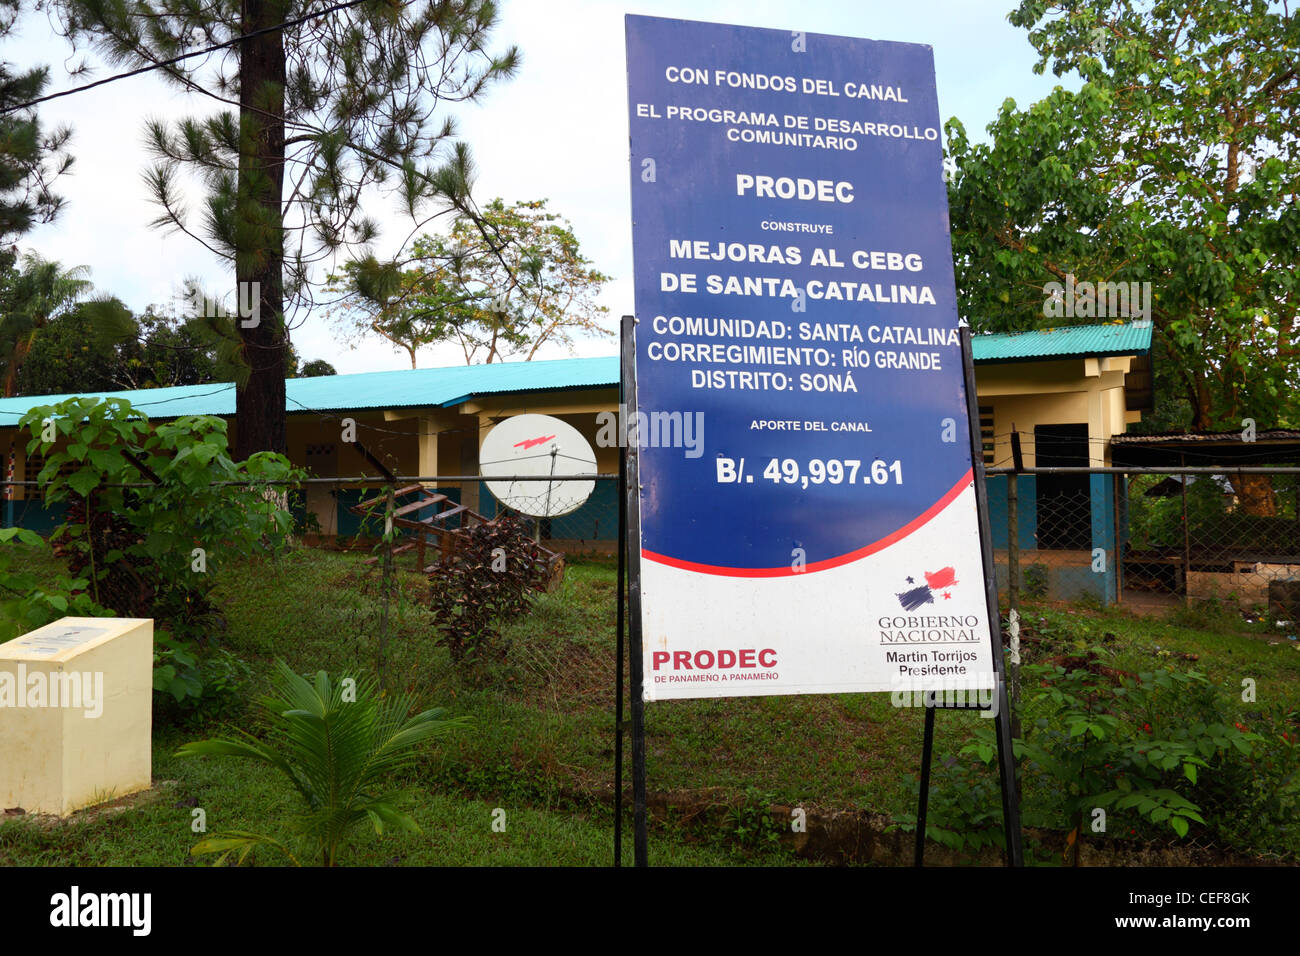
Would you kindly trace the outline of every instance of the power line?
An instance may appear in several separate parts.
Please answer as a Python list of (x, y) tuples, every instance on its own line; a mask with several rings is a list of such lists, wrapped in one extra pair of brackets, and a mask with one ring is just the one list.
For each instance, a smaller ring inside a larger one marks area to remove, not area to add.
[[(66, 90), (42, 96), (0, 111), (0, 116), (27, 109), (41, 103), (83, 92), (114, 82), (175, 65), (188, 59), (206, 55), (238, 44), (249, 39), (295, 26), (337, 12), (361, 5), (370, 0), (347, 0), (347, 2), (336, 3), (323, 10), (252, 31), (215, 45), (193, 51)], [(411, 0), (401, 5), (406, 6)]]

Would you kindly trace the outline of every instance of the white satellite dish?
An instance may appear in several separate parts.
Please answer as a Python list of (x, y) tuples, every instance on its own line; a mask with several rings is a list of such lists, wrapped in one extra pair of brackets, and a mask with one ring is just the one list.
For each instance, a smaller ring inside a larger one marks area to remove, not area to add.
[(480, 448), (480, 472), (492, 494), (505, 506), (520, 513), (541, 518), (557, 517), (574, 511), (585, 503), (594, 490), (595, 480), (524, 481), (491, 479), (497, 476), (595, 475), (597, 471), (595, 452), (578, 430), (560, 419), (541, 414), (524, 414), (504, 420), (487, 433)]

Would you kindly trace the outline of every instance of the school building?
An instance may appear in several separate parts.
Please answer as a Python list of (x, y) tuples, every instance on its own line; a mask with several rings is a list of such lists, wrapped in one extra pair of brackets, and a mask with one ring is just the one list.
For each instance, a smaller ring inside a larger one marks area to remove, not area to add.
[[(477, 475), (482, 437), (497, 421), (526, 412), (553, 415), (573, 425), (595, 448), (599, 472), (617, 472), (619, 449), (597, 443), (597, 413), (618, 411), (619, 358), (613, 356), (299, 378), (287, 381), (288, 458), (320, 477), (380, 477), (367, 452), (399, 476)], [(1150, 323), (1131, 322), (1009, 334), (978, 335), (972, 338), (985, 463), (1002, 467), (1012, 461), (1011, 433), (1020, 433), (1025, 466), (1112, 464), (1112, 440), (1153, 406)], [(1123, 483), (1106, 476), (1024, 476), (1017, 479), (1021, 567), (1038, 566), (1052, 597), (1092, 593), (1105, 602), (1117, 597), (1116, 548), (1122, 547)], [(583, 508), (542, 526), (543, 538), (559, 550), (610, 550), (618, 534), (615, 482), (600, 482)], [(95, 394), (123, 398), (156, 421), (198, 414), (224, 417), (234, 427), (235, 385), (210, 384)], [(29, 409), (58, 402), (68, 396), (0, 398), (0, 454), (6, 454), (14, 481), (37, 475), (43, 460), (24, 451), (29, 436), (14, 426)], [(349, 510), (367, 493), (363, 489), (314, 486), (307, 490), (304, 503), (325, 538), (357, 534), (360, 519)], [(46, 506), (38, 489), (17, 487), (4, 505), (2, 522), (47, 531), (60, 521), (60, 509)], [(996, 475), (988, 480), (991, 524), (1002, 578), (1007, 541), (1006, 477)], [(496, 504), (480, 482), (468, 481), (437, 490), (491, 518)], [(1107, 553), (1106, 572), (1092, 571), (1097, 548)], [(358, 441), (344, 441), (348, 426)]]

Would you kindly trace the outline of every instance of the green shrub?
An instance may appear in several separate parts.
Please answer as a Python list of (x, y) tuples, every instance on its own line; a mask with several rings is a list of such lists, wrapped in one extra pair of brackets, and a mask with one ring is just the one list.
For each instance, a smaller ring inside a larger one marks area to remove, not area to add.
[(1175, 608), (1169, 616), (1169, 622), (1177, 626), (1195, 630), (1202, 630), (1220, 633), (1241, 628), (1244, 622), (1242, 616), (1235, 603), (1231, 606), (1216, 598), (1195, 600)]
[(1300, 748), (1296, 713), (1261, 711), (1245, 717), (1239, 727), (1259, 736), (1260, 742), (1247, 754), (1235, 748), (1225, 753), (1214, 774), (1203, 776), (1195, 797), (1204, 807), (1209, 838), (1217, 843), (1269, 855), (1293, 858), (1300, 854)]
[(0, 642), (7, 641), (66, 616), (90, 617), (112, 616), (112, 612), (97, 605), (86, 592), (87, 579), (62, 574), (56, 577), (52, 586), (48, 575), (38, 570), (52, 563), (51, 549), (47, 541), (35, 532), (19, 528), (0, 528)]
[[(1261, 760), (1265, 739), (1232, 720), (1229, 698), (1200, 674), (1165, 670), (1129, 678), (1107, 668), (1108, 651), (1092, 648), (1093, 669), (1028, 664), (1021, 669), (1023, 739), (1015, 740), (1022, 788), (1023, 825), (1064, 831), (1075, 851), (1105, 810), (1105, 833), (1156, 838), (1162, 832), (1185, 838), (1195, 826), (1203, 834), (1223, 831), (1229, 818), (1242, 812), (1229, 798), (1218, 776), (1236, 777), (1239, 762)], [(995, 775), (996, 743), (994, 721), (981, 721), (972, 739), (950, 765), (935, 768), (927, 835), (957, 849), (975, 849), (1002, 841)]]
[(226, 559), (283, 548), (293, 525), (282, 491), (271, 483), (305, 476), (281, 455), (261, 452), (238, 464), (229, 457), (225, 422), (215, 417), (189, 416), (156, 426), (124, 400), (73, 398), (55, 405), (32, 408), (19, 422), (33, 434), (26, 451), (43, 453), (46, 463), (37, 477), (43, 486), (47, 503), (66, 503), (65, 521), (51, 536), (74, 579), (83, 579), (94, 603), (126, 617), (149, 617), (168, 622), (177, 635), (205, 641), (212, 611), (213, 571)]
[(1030, 598), (1041, 598), (1047, 596), (1049, 585), (1049, 574), (1048, 567), (1041, 563), (1034, 563), (1022, 569), (1022, 585), (1025, 595)]
[(503, 660), (508, 650), (501, 642), (500, 624), (505, 617), (522, 612), (531, 605), (536, 590), (544, 585), (548, 568), (521, 520), (508, 513), (489, 523), (471, 527), (460, 534), (454, 562), (438, 571), (433, 577), (431, 589), (431, 606), (441, 633), (439, 641), (447, 646), (452, 660), (457, 664), (471, 664), (488, 656)]
[[(1147, 497), (1145, 493), (1150, 487), (1164, 480), (1163, 476), (1142, 475), (1133, 477), (1129, 486), (1129, 534), (1132, 548), (1136, 551), (1181, 549), (1184, 543), (1183, 496), (1181, 491), (1166, 497)], [(1225, 524), (1230, 518), (1227, 512), (1227, 499), (1218, 483), (1205, 476), (1199, 476), (1199, 480), (1192, 480), (1186, 487), (1188, 535), (1197, 539), (1206, 539), (1220, 545)]]
[(213, 719), (232, 719), (242, 713), (252, 673), (248, 663), (223, 648), (201, 646), (156, 632), (154, 642), (154, 669), (155, 713), (168, 722), (182, 726), (191, 726)]
[[(47, 502), (66, 504), (64, 521), (46, 541), (28, 530), (0, 530), (0, 609), (17, 635), (67, 615), (149, 617), (166, 628), (155, 631), (155, 701), (160, 716), (182, 723), (237, 714), (243, 699), (237, 687), (247, 679), (247, 668), (236, 657), (209, 645), (216, 614), (211, 599), (216, 570), (223, 562), (252, 553), (276, 553), (285, 546), (293, 523), (280, 482), (305, 476), (282, 456), (261, 452), (238, 464), (229, 457), (225, 423), (216, 417), (185, 417), (156, 426), (124, 400), (76, 398), (30, 410), (19, 423), (33, 435), (26, 449), (46, 456), (40, 475)], [(52, 586), (29, 569), (54, 555), (69, 568)]]
[[(1000, 783), (996, 773), (952, 758), (932, 767), (931, 790), (927, 806), (926, 835), (930, 839), (973, 860), (980, 851), (1003, 843)], [(916, 818), (910, 813), (895, 815), (893, 829), (915, 834)]]
[(334, 681), (322, 670), (311, 683), (277, 659), (273, 680), (274, 694), (263, 701), (267, 740), (243, 732), (241, 739), (213, 739), (184, 745), (176, 756), (228, 756), (254, 760), (282, 773), (303, 801), (302, 812), (287, 821), (288, 841), (249, 831), (229, 831), (211, 835), (192, 848), (191, 855), (215, 854), (217, 866), (236, 854), (241, 864), (259, 847), (267, 846), (281, 852), (295, 865), (314, 858), (325, 866), (337, 866), (341, 849), (354, 830), (368, 821), (379, 836), (388, 828), (420, 833), (415, 820), (399, 808), (411, 794), (390, 788), (391, 777), (412, 765), (416, 748), (434, 736), (464, 724), (462, 719), (447, 720), (439, 708), (414, 714), (413, 700), (407, 695), (380, 695), (374, 679)]
[[(1210, 476), (1194, 476), (1186, 490), (1187, 527), (1185, 536), (1194, 551), (1225, 549), (1278, 554), (1293, 554), (1296, 546), (1295, 519), (1285, 506), (1294, 500), (1293, 486), (1288, 487), (1282, 476), (1275, 476), (1278, 504), (1283, 506), (1277, 515), (1252, 515), (1232, 506), (1230, 493)], [(1180, 491), (1166, 497), (1148, 497), (1143, 493), (1153, 485), (1165, 479), (1161, 476), (1134, 476), (1129, 487), (1129, 530), (1132, 547), (1137, 551), (1182, 549), (1184, 544), (1183, 501)]]
[(761, 853), (777, 851), (782, 848), (782, 838), (786, 831), (785, 822), (775, 819), (769, 808), (776, 798), (774, 794), (762, 791), (752, 785), (745, 790), (742, 802), (727, 809), (725, 832), (726, 841), (752, 851)]

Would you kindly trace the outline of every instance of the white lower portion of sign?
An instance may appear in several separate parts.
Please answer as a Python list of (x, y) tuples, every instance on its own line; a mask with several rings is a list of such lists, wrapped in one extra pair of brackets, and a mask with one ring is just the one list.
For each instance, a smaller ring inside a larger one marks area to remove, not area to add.
[(681, 569), (643, 558), (641, 562), (645, 700), (817, 693), (960, 691), (994, 688), (995, 680), (973, 483), (922, 527), (884, 549), (841, 567), (777, 577), (731, 577)]

